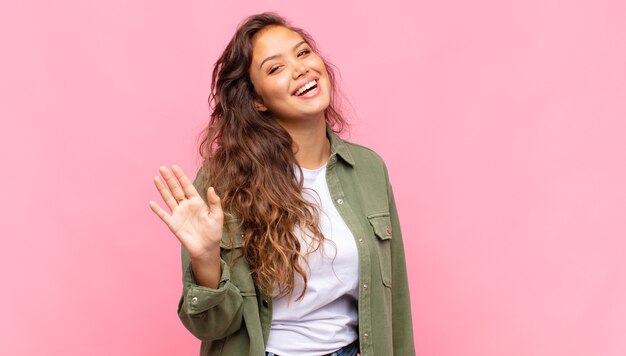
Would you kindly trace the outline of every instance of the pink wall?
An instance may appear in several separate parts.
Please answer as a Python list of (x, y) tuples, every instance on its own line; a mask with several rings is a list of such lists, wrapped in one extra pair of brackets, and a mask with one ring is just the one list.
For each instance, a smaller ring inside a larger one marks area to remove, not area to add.
[(179, 163), (191, 174), (198, 165), (195, 140), (207, 117), (206, 99), (211, 65), (239, 22), (246, 14), (275, 9), (310, 31), (343, 74), (342, 86), (352, 106), (347, 110), (354, 124), (351, 139), (376, 149), (388, 162), (400, 209), (409, 263), (417, 351), (421, 355), (461, 356), (530, 355), (626, 355), (626, 111), (626, 3), (606, 0), (430, 1), (400, 3), (351, 1), (279, 2), (147, 1), (53, 1), (21, 0), (0, 3), (0, 88), (1, 228), (0, 355), (196, 355), (199, 343), (179, 324), (175, 311), (180, 289), (179, 244), (151, 213), (146, 202), (157, 197), (150, 181), (159, 165)]

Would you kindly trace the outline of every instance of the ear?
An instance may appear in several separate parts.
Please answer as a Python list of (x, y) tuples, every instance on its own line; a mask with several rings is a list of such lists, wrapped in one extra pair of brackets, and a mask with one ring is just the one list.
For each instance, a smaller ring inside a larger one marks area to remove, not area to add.
[(259, 98), (255, 98), (254, 101), (254, 106), (257, 111), (264, 112), (268, 111), (268, 109), (262, 102)]

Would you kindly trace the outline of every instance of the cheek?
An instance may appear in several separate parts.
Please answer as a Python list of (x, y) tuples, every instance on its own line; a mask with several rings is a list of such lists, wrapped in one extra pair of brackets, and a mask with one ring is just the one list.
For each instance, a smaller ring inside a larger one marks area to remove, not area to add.
[(312, 58), (312, 62), (310, 65), (314, 68), (319, 72), (322, 73), (327, 74), (326, 66), (324, 62), (321, 58), (322, 57), (315, 56), (317, 57)]
[(289, 82), (288, 78), (284, 78), (281, 76), (279, 77), (274, 77), (271, 81), (267, 81), (263, 87), (262, 91), (263, 93), (261, 94), (266, 101), (271, 101), (275, 100), (280, 99), (286, 95), (289, 91)]

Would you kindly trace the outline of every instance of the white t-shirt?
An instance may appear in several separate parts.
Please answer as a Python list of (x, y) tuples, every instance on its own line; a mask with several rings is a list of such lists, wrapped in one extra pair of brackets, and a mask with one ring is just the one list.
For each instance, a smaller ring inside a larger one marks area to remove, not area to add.
[[(303, 283), (301, 277), (296, 274), (296, 286), (291, 300), (286, 297), (274, 298), (273, 303), (272, 323), (266, 350), (279, 355), (306, 356), (330, 353), (356, 340), (358, 336), (358, 312), (357, 308), (358, 296), (359, 261), (356, 243), (351, 232), (333, 204), (326, 180), (326, 165), (316, 170), (302, 169), (304, 178), (303, 197), (321, 208), (320, 229), (324, 237), (323, 248), (308, 255), (308, 279), (306, 292), (301, 300), (295, 301), (302, 291)], [(299, 235), (303, 252), (309, 245), (310, 237)]]

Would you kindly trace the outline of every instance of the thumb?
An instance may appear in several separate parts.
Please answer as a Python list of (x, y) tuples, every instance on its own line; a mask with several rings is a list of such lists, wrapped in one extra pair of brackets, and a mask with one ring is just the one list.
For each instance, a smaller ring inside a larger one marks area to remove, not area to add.
[(208, 202), (211, 213), (219, 214), (219, 215), (223, 214), (222, 210), (221, 201), (220, 197), (216, 194), (215, 190), (212, 186), (207, 189), (207, 202)]

